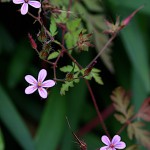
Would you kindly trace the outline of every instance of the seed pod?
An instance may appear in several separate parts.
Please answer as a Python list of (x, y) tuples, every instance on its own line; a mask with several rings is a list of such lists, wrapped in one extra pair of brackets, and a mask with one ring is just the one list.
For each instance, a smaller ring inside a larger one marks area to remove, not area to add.
[(72, 81), (74, 77), (74, 74), (72, 73), (67, 73), (66, 75), (66, 79), (65, 77), (66, 81)]

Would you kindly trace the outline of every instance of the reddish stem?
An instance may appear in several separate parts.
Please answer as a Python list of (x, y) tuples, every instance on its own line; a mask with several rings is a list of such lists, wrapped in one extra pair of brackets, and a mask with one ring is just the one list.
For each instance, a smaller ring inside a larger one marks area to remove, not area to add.
[(86, 80), (85, 80), (89, 91), (93, 102), (95, 108), (98, 116), (99, 118), (100, 124), (101, 122), (102, 127), (104, 130), (107, 136), (110, 137), (110, 136), (107, 129), (103, 120), (103, 118), (99, 110), (98, 106), (96, 102), (96, 100), (93, 93), (92, 89), (88, 81)]
[[(78, 131), (77, 135), (80, 136), (82, 136), (90, 131), (96, 127), (99, 123), (99, 117), (97, 117), (93, 119)], [(113, 105), (110, 105), (102, 112), (103, 120), (107, 119), (114, 111), (114, 109)]]

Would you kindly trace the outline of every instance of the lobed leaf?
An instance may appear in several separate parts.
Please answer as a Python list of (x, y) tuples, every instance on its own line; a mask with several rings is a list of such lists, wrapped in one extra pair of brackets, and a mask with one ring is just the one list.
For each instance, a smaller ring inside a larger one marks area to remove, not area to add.
[(56, 22), (52, 16), (51, 18), (51, 23), (49, 28), (51, 35), (51, 36), (55, 36), (57, 33), (57, 27)]
[[(88, 80), (91, 80), (93, 77), (95, 81), (96, 82), (101, 85), (103, 85), (103, 82), (99, 74), (100, 70), (96, 68), (92, 68), (91, 72), (86, 76), (84, 78)], [(81, 72), (84, 76), (84, 71), (87, 69), (83, 69), (82, 68)]]
[[(126, 121), (125, 122), (133, 116), (134, 112), (134, 107), (132, 106), (130, 106), (130, 95), (128, 94), (127, 93), (122, 87), (119, 87), (115, 89), (112, 93), (111, 98), (113, 102), (113, 104), (117, 112), (120, 113), (120, 116), (121, 114), (123, 119), (124, 117)], [(122, 123), (125, 121), (120, 118), (122, 117), (115, 117), (116, 119)]]
[(141, 141), (141, 144), (149, 149), (150, 147), (150, 141), (149, 143), (150, 139), (150, 132), (145, 130), (146, 129), (142, 129), (145, 127), (145, 124), (139, 121), (135, 122), (134, 122), (128, 125), (127, 132), (130, 139), (133, 139), (134, 136), (140, 143)]
[(150, 97), (146, 99), (142, 105), (138, 113), (138, 117), (144, 120), (144, 121), (148, 121), (149, 123), (150, 119)]

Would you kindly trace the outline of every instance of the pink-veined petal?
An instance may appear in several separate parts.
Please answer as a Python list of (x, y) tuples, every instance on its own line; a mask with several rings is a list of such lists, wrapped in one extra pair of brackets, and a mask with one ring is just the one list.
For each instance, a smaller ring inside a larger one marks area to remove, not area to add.
[(47, 71), (44, 69), (40, 70), (40, 71), (38, 75), (38, 82), (41, 82), (42, 83), (46, 77), (47, 75)]
[(32, 85), (30, 86), (28, 86), (25, 90), (25, 94), (31, 94), (37, 90), (37, 87)]
[(42, 87), (53, 87), (55, 84), (56, 83), (52, 80), (47, 80), (42, 83)]
[(33, 85), (37, 84), (37, 81), (34, 77), (30, 75), (27, 75), (26, 74), (25, 79), (28, 83)]
[(115, 148), (120, 149), (124, 149), (126, 146), (127, 145), (123, 142), (120, 142), (116, 144), (115, 147)]
[(104, 134), (101, 138), (102, 142), (107, 145), (111, 144), (110, 143), (110, 142), (109, 138), (105, 135)]
[(99, 149), (101, 150), (106, 150), (110, 147), (108, 146), (104, 146)]
[(21, 14), (23, 15), (27, 14), (28, 10), (28, 3), (23, 3), (22, 7), (21, 8)]
[(38, 88), (39, 95), (43, 98), (47, 98), (47, 94), (48, 95), (46, 90), (44, 88), (40, 87), (41, 88)]
[(115, 145), (119, 142), (120, 142), (121, 138), (119, 135), (115, 135), (112, 140), (111, 142), (114, 146)]
[(13, 0), (13, 3), (16, 4), (20, 4), (24, 3), (24, 0)]
[(40, 8), (41, 7), (41, 3), (38, 1), (34, 1), (30, 0), (32, 1), (29, 0), (28, 4), (35, 8)]

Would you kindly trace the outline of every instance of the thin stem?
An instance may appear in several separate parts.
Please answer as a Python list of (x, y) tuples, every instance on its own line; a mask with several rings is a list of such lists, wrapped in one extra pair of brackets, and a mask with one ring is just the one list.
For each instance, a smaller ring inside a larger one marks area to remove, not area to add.
[(86, 80), (85, 80), (89, 91), (93, 102), (95, 108), (99, 118), (100, 124), (101, 122), (102, 127), (104, 130), (107, 136), (110, 137), (110, 136), (107, 129), (105, 124), (103, 120), (103, 118), (99, 110), (98, 106), (96, 102), (96, 100), (93, 93), (92, 89), (88, 81)]
[(124, 123), (124, 124), (117, 133), (118, 135), (122, 133), (121, 132), (125, 129), (125, 127), (133, 121), (137, 116), (137, 114), (135, 114), (135, 115)]
[(112, 35), (112, 36), (104, 46), (99, 52), (95, 58), (88, 64), (87, 68), (89, 68), (99, 57), (110, 44), (116, 36), (118, 34), (116, 33)]
[[(97, 117), (93, 119), (80, 129), (77, 133), (78, 136), (82, 136), (89, 132), (96, 127), (97, 127), (97, 126), (99, 123), (99, 117)], [(114, 108), (112, 104), (110, 105), (103, 111), (102, 112), (103, 120), (107, 119), (114, 111)]]

